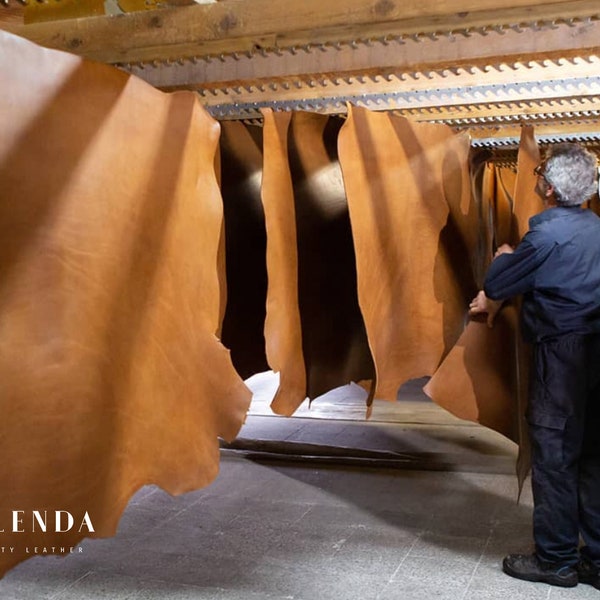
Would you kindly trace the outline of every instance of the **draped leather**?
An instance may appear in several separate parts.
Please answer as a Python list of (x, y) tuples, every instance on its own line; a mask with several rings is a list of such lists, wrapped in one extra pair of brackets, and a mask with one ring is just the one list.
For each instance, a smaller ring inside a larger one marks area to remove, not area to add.
[[(478, 422), (501, 433), (519, 444), (520, 452), (516, 470), (522, 484), (529, 467), (528, 442), (524, 420), (527, 397), (529, 358), (529, 348), (521, 340), (518, 316), (518, 299), (514, 299), (501, 309), (493, 328), (489, 328), (483, 319), (471, 320), (456, 345), (425, 387), (426, 393), (440, 405), (462, 418)], [(528, 227), (528, 219), (544, 207), (535, 190), (536, 179), (533, 170), (540, 160), (539, 150), (535, 142), (533, 127), (522, 127), (516, 174), (510, 174), (507, 169), (497, 170), (497, 188), (494, 198), (495, 202), (494, 219), (490, 224), (494, 229), (494, 237), (498, 246), (504, 243), (517, 244)], [(506, 182), (514, 184), (512, 194)]]
[(263, 128), (234, 121), (224, 121), (221, 125), (220, 152), (221, 186), (224, 208), (226, 247), (225, 253), (227, 301), (223, 323), (222, 338), (224, 345), (230, 349), (233, 363), (239, 374), (244, 378), (269, 369), (266, 357), (264, 331), (266, 308), (267, 282), (265, 217), (261, 197), (263, 166)]
[(476, 291), (471, 260), (478, 243), (477, 230), (478, 214), (472, 205), (468, 169), (469, 141), (467, 136), (454, 134), (450, 128), (442, 125), (413, 123), (403, 118), (349, 106), (349, 116), (339, 135), (339, 152), (350, 212), (357, 265), (358, 295), (376, 371), (375, 398), (395, 400), (399, 387), (409, 379), (433, 374), (443, 358), (451, 349), (462, 331), (469, 297)]
[(298, 112), (293, 113), (289, 129), (288, 156), (294, 192), (298, 256), (298, 293), (302, 335), (302, 345), (307, 377), (307, 397), (313, 399), (326, 392), (350, 382), (372, 379), (374, 372), (363, 320), (358, 303), (355, 256), (345, 191), (337, 151), (338, 134), (343, 120), (323, 115)]
[[(27, 557), (26, 547), (69, 547), (86, 535), (111, 536), (131, 495), (143, 484), (155, 483), (174, 495), (206, 485), (217, 475), (219, 456), (218, 436), (231, 440), (238, 434), (250, 400), (250, 393), (233, 367), (228, 352), (216, 338), (222, 312), (222, 205), (214, 167), (220, 126), (203, 110), (192, 92), (166, 95), (116, 69), (35, 45), (0, 31), (0, 69), (3, 85), (0, 103), (0, 445), (0, 544), (15, 551), (0, 554), (0, 573)], [(55, 532), (54, 515), (57, 510), (71, 513), (75, 525), (67, 532)], [(32, 523), (33, 510), (50, 518), (46, 533)], [(12, 512), (16, 509), (21, 520), (15, 533)]]
[(265, 110), (263, 199), (267, 225), (268, 267), (269, 286), (265, 332), (270, 366), (280, 373), (280, 386), (272, 405), (274, 412), (291, 415), (307, 397), (312, 399), (332, 389), (351, 382), (370, 378), (373, 372), (371, 359), (356, 293), (356, 275), (353, 247), (344, 188), (336, 155), (337, 136), (341, 122), (326, 116), (307, 113), (279, 114)]
[(291, 415), (306, 398), (306, 373), (302, 343), (302, 329), (298, 293), (298, 259), (296, 218), (293, 186), (288, 157), (288, 132), (291, 119), (291, 113), (275, 113), (270, 109), (263, 109), (264, 121), (264, 156), (262, 200), (264, 208), (267, 237), (266, 255), (268, 280), (266, 318), (264, 327), (267, 359), (272, 370), (280, 374), (279, 386), (271, 405), (273, 412), (284, 415)]

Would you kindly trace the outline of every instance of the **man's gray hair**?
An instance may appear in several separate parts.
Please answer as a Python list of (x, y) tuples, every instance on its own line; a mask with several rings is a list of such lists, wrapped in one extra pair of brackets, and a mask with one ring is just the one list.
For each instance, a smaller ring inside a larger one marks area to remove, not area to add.
[(544, 163), (543, 177), (554, 189), (557, 204), (564, 206), (579, 206), (598, 191), (598, 168), (596, 156), (578, 144), (565, 142), (551, 146), (546, 156)]

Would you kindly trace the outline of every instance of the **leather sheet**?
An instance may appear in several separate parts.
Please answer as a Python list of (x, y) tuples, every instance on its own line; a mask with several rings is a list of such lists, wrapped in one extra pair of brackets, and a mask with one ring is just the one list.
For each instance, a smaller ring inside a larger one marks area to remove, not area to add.
[(493, 254), (494, 234), (492, 225), (494, 218), (496, 171), (494, 163), (489, 161), (490, 156), (487, 150), (472, 150), (470, 158), (470, 170), (472, 202), (477, 212), (477, 223), (472, 226), (477, 233), (477, 245), (474, 255), (470, 258), (476, 287), (480, 289), (483, 283), (488, 264)]
[(358, 302), (355, 255), (345, 191), (337, 151), (338, 134), (343, 122), (340, 118), (303, 112), (292, 113), (288, 142), (288, 157), (294, 192), (298, 254), (298, 290), (303, 352), (307, 376), (307, 396), (311, 399), (350, 382), (372, 379), (374, 371), (363, 320)]
[(406, 380), (433, 374), (462, 332), (468, 301), (476, 290), (472, 261), (478, 245), (478, 210), (471, 201), (469, 170), (469, 138), (464, 135), (456, 135), (446, 126), (412, 123), (403, 118), (351, 107), (348, 118), (339, 135), (339, 152), (350, 212), (356, 255), (359, 299), (376, 370), (376, 398), (395, 400), (399, 388)]
[[(373, 366), (357, 295), (355, 256), (344, 187), (337, 155), (337, 140), (342, 121), (322, 115), (300, 112), (289, 115), (265, 111), (263, 199), (266, 213), (269, 254), (269, 286), (267, 328), (267, 343), (270, 350), (269, 358), (274, 371), (280, 364), (281, 372), (280, 388), (272, 409), (283, 414), (292, 414), (307, 397), (311, 399), (346, 383), (373, 378)], [(294, 350), (288, 361), (283, 358), (292, 343)], [(302, 364), (305, 371), (304, 376), (299, 372)]]
[(263, 129), (264, 157), (262, 191), (267, 237), (267, 252), (266, 256), (268, 280), (266, 318), (264, 327), (267, 359), (271, 369), (280, 375), (279, 387), (271, 404), (272, 409), (276, 414), (291, 415), (306, 398), (307, 379), (302, 344), (302, 328), (298, 292), (298, 260), (296, 218), (293, 186), (288, 157), (288, 132), (291, 119), (291, 113), (275, 113), (270, 109), (263, 109), (264, 125)]
[[(33, 546), (50, 553), (76, 544), (83, 536), (111, 536), (131, 495), (143, 484), (155, 483), (174, 495), (206, 485), (216, 476), (219, 457), (218, 436), (231, 440), (238, 434), (251, 394), (233, 368), (228, 351), (216, 339), (223, 302), (221, 291), (222, 205), (214, 168), (220, 126), (203, 111), (192, 92), (166, 95), (115, 69), (37, 46), (0, 31), (0, 70), (4, 87), (0, 99), (0, 452), (0, 544), (15, 550), (0, 554), (0, 573), (29, 556)], [(70, 513), (74, 524), (65, 532), (56, 532), (55, 511), (62, 511), (58, 529), (67, 529)], [(45, 533), (34, 514), (47, 519)]]
[(245, 379), (254, 374), (269, 370), (265, 349), (264, 326), (266, 314), (267, 276), (266, 259), (266, 238), (265, 219), (261, 197), (263, 166), (263, 131), (261, 127), (248, 125), (234, 121), (222, 121), (221, 126), (220, 150), (221, 186), (224, 208), (226, 243), (226, 279), (227, 301), (222, 330), (222, 340), (225, 346), (230, 349), (233, 363), (238, 373)]
[(543, 201), (535, 191), (537, 177), (533, 171), (541, 163), (541, 157), (532, 126), (523, 126), (521, 132), (516, 178), (514, 190), (514, 220), (515, 226), (511, 238), (512, 245), (516, 246), (529, 229), (529, 218), (545, 209)]
[[(459, 417), (478, 422), (499, 432), (518, 443), (521, 451), (517, 467), (519, 478), (522, 483), (529, 466), (528, 445), (524, 423), (529, 363), (529, 349), (522, 341), (519, 328), (518, 302), (514, 299), (502, 308), (493, 327), (489, 328), (483, 319), (470, 321), (459, 341), (426, 386), (425, 391), (433, 400)], [(507, 169), (496, 169), (496, 184), (494, 221), (490, 223), (497, 246), (507, 242), (515, 246), (527, 229), (529, 218), (541, 210), (544, 205), (535, 193), (536, 178), (532, 172), (540, 158), (532, 127), (524, 127), (522, 131), (516, 173), (510, 174)], [(512, 192), (507, 182), (514, 184)]]

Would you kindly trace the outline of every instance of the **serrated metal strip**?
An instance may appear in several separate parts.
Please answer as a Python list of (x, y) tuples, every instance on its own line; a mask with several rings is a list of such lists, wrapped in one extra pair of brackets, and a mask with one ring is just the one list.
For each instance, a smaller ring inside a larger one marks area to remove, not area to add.
[(542, 83), (534, 82), (521, 82), (460, 87), (425, 89), (378, 93), (340, 94), (328, 97), (316, 95), (304, 98), (280, 100), (260, 99), (260, 93), (256, 93), (256, 102), (237, 102), (233, 97), (229, 97), (226, 103), (204, 97), (202, 99), (207, 109), (216, 117), (232, 117), (238, 114), (243, 115), (267, 107), (280, 111), (299, 110), (308, 110), (327, 113), (344, 112), (348, 103), (377, 110), (404, 109), (408, 110), (449, 107), (459, 105), (490, 103), (500, 104), (514, 102), (551, 98), (555, 99), (588, 97), (597, 98), (600, 94), (600, 76), (546, 81)]

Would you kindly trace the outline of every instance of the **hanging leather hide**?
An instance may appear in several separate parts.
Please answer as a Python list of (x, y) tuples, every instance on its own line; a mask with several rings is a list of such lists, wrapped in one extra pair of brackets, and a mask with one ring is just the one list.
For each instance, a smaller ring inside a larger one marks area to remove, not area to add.
[(471, 261), (478, 242), (477, 235), (478, 214), (471, 202), (468, 167), (469, 141), (465, 135), (456, 135), (446, 126), (413, 123), (401, 117), (350, 107), (348, 118), (339, 135), (339, 153), (348, 200), (357, 261), (358, 295), (376, 370), (376, 398), (395, 400), (399, 388), (406, 380), (433, 374), (443, 358), (451, 349), (462, 331), (468, 300), (476, 289)]
[[(222, 204), (213, 166), (220, 126), (204, 112), (193, 93), (164, 94), (119, 70), (41, 47), (0, 31), (0, 70), (3, 80), (0, 116), (0, 390), (1, 403), (0, 534), (3, 547), (14, 547), (14, 552), (0, 554), (0, 573), (27, 557), (27, 547), (68, 548), (85, 536), (111, 536), (131, 495), (142, 486), (153, 482), (174, 495), (206, 485), (217, 475), (219, 456), (218, 436), (232, 440), (242, 424), (251, 394), (234, 370), (227, 351), (217, 339), (222, 304), (219, 267), (222, 244)], [(34, 515), (47, 520), (45, 533)], [(57, 527), (56, 510), (64, 518)]]

